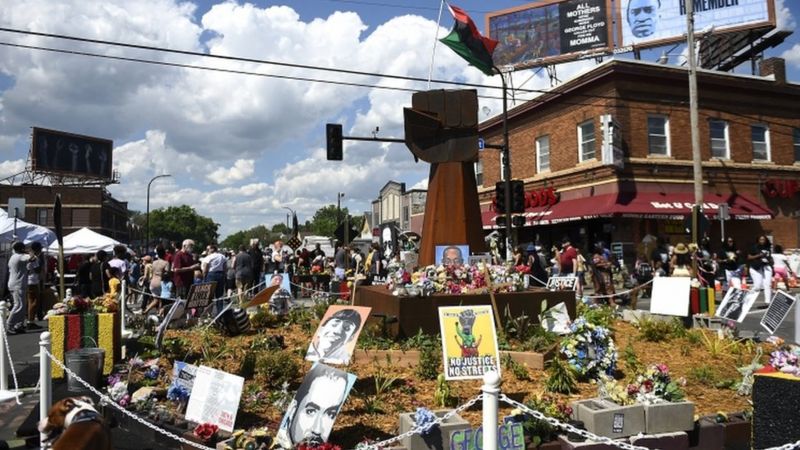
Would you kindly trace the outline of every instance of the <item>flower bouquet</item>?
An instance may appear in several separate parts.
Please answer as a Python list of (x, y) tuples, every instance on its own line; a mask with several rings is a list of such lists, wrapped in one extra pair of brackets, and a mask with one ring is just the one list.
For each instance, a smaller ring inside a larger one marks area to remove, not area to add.
[(565, 357), (570, 365), (581, 378), (588, 379), (595, 379), (600, 373), (612, 374), (616, 367), (617, 351), (609, 330), (603, 327), (590, 323), (583, 317), (579, 317), (570, 326), (570, 333), (561, 341), (560, 351)]

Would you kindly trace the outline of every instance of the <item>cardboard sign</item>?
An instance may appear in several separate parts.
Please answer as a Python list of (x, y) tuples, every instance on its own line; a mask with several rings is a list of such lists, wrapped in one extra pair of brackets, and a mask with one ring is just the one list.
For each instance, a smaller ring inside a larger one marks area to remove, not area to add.
[(715, 313), (716, 316), (736, 321), (741, 323), (744, 319), (759, 295), (759, 291), (752, 291), (739, 289), (732, 287), (727, 291), (723, 300), (719, 305)]
[(274, 285), (262, 290), (252, 297), (252, 298), (244, 307), (244, 309), (257, 306), (269, 302), (272, 296), (282, 286), (278, 285)]
[[(524, 429), (522, 423), (512, 422), (508, 421), (498, 426), (497, 439), (498, 437), (497, 448), (500, 450), (525, 450)], [(452, 431), (450, 437), (450, 450), (482, 450), (483, 440), (482, 426), (475, 430), (469, 429)]]
[(652, 296), (650, 307), (650, 313), (655, 314), (678, 316), (686, 317), (689, 314), (691, 279), (688, 277), (655, 277), (653, 281)]
[(561, 335), (570, 334), (570, 317), (565, 303), (561, 302), (549, 309), (541, 313), (541, 326), (546, 330)]
[(348, 364), (354, 351), (358, 337), (371, 311), (371, 307), (343, 305), (331, 305), (327, 310), (309, 345), (305, 359), (314, 362), (319, 361), (329, 364)]
[(275, 439), (280, 448), (291, 449), (304, 440), (319, 439), (323, 442), (327, 441), (335, 420), (351, 389), (356, 380), (356, 376), (321, 363), (316, 363), (307, 374), (294, 397), (282, 420)]
[(766, 313), (759, 324), (771, 334), (774, 334), (788, 314), (793, 305), (796, 303), (796, 298), (784, 291), (778, 291), (772, 300)]
[(173, 384), (184, 387), (191, 393), (198, 368), (198, 366), (186, 363), (186, 362), (175, 360), (173, 367)]
[(479, 305), (475, 306), (465, 306), (443, 307), (438, 308), (443, 351), (445, 379), (449, 380), (472, 379), (481, 379), (486, 371), (493, 370), (500, 374), (499, 352), (492, 308), (488, 305)]
[(186, 410), (186, 420), (198, 423), (209, 423), (214, 424), (224, 431), (232, 432), (234, 426), (244, 382), (244, 378), (205, 366), (200, 366), (197, 370), (192, 390)]
[(180, 299), (176, 300), (168, 311), (165, 317), (159, 325), (157, 329), (157, 332), (155, 340), (155, 344), (156, 348), (160, 350), (163, 340), (164, 334), (170, 323), (178, 310), (181, 310), (181, 315), (185, 310), (184, 306), (186, 301), (187, 300)]
[(551, 291), (573, 291), (576, 289), (577, 281), (577, 277), (573, 275), (569, 275), (565, 276), (552, 276), (548, 278), (546, 288)]
[(188, 292), (186, 302), (186, 309), (201, 309), (207, 307), (213, 299), (215, 295), (216, 281), (206, 282), (191, 285)]

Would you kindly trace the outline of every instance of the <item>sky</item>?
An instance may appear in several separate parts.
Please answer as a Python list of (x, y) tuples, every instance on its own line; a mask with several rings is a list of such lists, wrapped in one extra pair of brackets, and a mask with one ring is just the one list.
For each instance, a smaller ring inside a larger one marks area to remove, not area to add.
[[(308, 221), (318, 208), (336, 203), (337, 193), (345, 193), (341, 204), (354, 214), (369, 210), (381, 187), (391, 180), (405, 182), (408, 187), (426, 188), (429, 165), (415, 162), (405, 145), (346, 141), (344, 161), (325, 161), (325, 123), (343, 123), (345, 135), (382, 137), (403, 137), (403, 107), (410, 106), (412, 90), (428, 90), (427, 83), (244, 62), (230, 61), (0, 32), (0, 43), (14, 43), (274, 75), (343, 81), (368, 85), (362, 87), (172, 67), (0, 46), (0, 179), (24, 170), (33, 126), (111, 139), (114, 143), (113, 163), (121, 181), (108, 189), (132, 210), (145, 211), (147, 184), (156, 175), (171, 174), (152, 183), (150, 209), (187, 204), (220, 224), (220, 237), (261, 224), (269, 226), (286, 221), (287, 208), (297, 211), (300, 222)], [(169, 0), (0, 0), (0, 27), (279, 62), (398, 75), (499, 86), (499, 77), (487, 77), (434, 39), (446, 35), (454, 21), (445, 8), (437, 29), (440, 0), (185, 1)], [(514, 0), (461, 0), (453, 3), (467, 11), (483, 31), (486, 13), (528, 3)], [(789, 81), (800, 82), (800, 37), (795, 35), (765, 55), (786, 57)], [(800, 1), (776, 0), (778, 27), (794, 30), (800, 13)], [(524, 70), (513, 73), (512, 86), (537, 89), (551, 86), (545, 71)], [(481, 121), (502, 111), (497, 90), (479, 88)], [(558, 78), (564, 81), (596, 65), (594, 59), (558, 65)], [(641, 59), (655, 61), (665, 48), (644, 52)], [(749, 63), (736, 71), (749, 74)], [(434, 83), (431, 88), (455, 88)]]

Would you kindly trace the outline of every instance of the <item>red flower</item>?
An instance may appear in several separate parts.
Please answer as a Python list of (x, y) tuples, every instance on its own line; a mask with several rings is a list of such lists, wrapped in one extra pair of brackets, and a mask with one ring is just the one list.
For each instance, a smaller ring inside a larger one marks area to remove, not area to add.
[(193, 430), (193, 434), (199, 438), (204, 442), (209, 441), (216, 434), (218, 430), (218, 426), (213, 424), (208, 423), (204, 423), (199, 425)]
[(526, 265), (517, 265), (519, 266), (515, 266), (515, 270), (519, 273), (524, 274), (529, 274), (530, 272), (530, 267)]

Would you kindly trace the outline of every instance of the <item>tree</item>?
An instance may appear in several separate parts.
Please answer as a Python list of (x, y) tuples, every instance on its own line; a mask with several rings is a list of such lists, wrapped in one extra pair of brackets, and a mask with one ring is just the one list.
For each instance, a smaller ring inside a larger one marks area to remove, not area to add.
[(315, 235), (324, 236), (333, 236), (338, 225), (348, 213), (348, 208), (341, 208), (341, 216), (337, 218), (337, 207), (334, 205), (328, 205), (317, 210), (312, 218), (310, 225), (310, 229)]
[(197, 249), (203, 249), (207, 244), (217, 242), (219, 225), (209, 218), (198, 214), (193, 208), (187, 205), (182, 205), (177, 207), (161, 208), (150, 212), (150, 236), (153, 241), (164, 239), (177, 242), (179, 246), (184, 239), (194, 239)]

